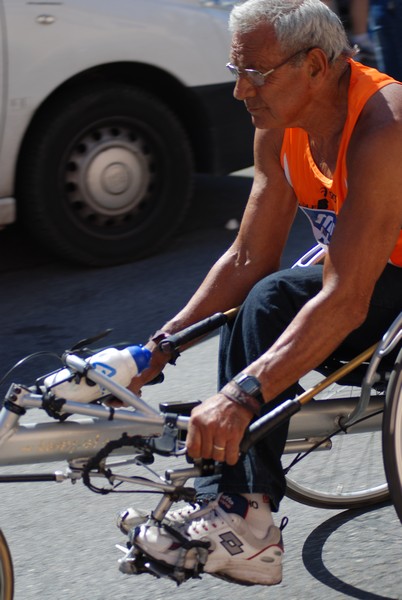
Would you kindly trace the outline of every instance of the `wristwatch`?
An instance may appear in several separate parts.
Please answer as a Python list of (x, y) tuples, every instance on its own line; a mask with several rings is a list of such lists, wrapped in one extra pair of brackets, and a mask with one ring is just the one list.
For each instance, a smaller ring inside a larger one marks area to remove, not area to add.
[(245, 393), (254, 397), (262, 403), (261, 394), (261, 385), (259, 381), (255, 376), (247, 374), (241, 372), (232, 379)]
[(262, 408), (264, 404), (264, 400), (261, 391), (261, 385), (258, 379), (254, 376), (241, 372), (230, 381), (221, 389), (221, 393), (230, 400), (242, 406), (252, 412), (255, 416), (259, 417)]

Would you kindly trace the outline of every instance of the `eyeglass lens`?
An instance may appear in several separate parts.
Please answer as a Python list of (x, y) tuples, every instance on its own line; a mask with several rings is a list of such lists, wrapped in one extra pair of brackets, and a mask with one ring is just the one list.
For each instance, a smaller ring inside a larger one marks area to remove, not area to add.
[(227, 67), (237, 81), (241, 73), (244, 75), (252, 85), (259, 87), (263, 86), (265, 82), (265, 78), (263, 74), (257, 70), (249, 69), (240, 70), (239, 68), (229, 63)]

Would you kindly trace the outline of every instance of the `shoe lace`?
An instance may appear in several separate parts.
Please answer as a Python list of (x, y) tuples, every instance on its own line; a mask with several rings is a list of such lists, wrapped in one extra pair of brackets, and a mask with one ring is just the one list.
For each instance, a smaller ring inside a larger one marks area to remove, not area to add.
[(172, 511), (169, 511), (168, 515), (170, 520), (174, 521), (178, 521), (189, 516), (194, 512), (198, 511), (202, 507), (197, 502), (193, 504), (189, 504), (185, 506)]
[(209, 531), (217, 528), (221, 525), (225, 523), (221, 516), (217, 513), (215, 509), (210, 509), (212, 510), (199, 519), (193, 521), (190, 527), (194, 533), (198, 534)]

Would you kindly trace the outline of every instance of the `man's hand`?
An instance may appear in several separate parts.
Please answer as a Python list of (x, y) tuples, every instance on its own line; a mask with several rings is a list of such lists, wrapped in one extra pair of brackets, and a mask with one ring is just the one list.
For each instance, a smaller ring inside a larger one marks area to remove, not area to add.
[(199, 458), (212, 459), (232, 465), (237, 463), (239, 456), (239, 447), (247, 427), (254, 416), (252, 412), (228, 399), (222, 394), (218, 393), (192, 410), (186, 441), (188, 454), (195, 459)]
[(163, 370), (171, 358), (169, 354), (165, 354), (159, 350), (159, 348), (152, 342), (150, 342), (145, 346), (152, 352), (149, 366), (140, 373), (135, 376), (131, 381), (128, 387), (128, 389), (138, 395), (142, 387), (156, 378)]
[[(149, 366), (133, 378), (127, 388), (135, 394), (140, 396), (142, 387), (157, 377), (163, 370), (170, 359), (169, 355), (164, 353), (159, 350), (155, 343), (150, 342), (145, 346), (152, 352)], [(123, 402), (115, 398), (114, 398), (105, 403), (109, 406), (112, 406), (118, 408), (126, 405)]]

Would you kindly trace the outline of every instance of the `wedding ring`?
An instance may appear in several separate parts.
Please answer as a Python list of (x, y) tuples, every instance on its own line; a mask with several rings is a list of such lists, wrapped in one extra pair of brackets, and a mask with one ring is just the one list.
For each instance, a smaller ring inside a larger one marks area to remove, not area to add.
[(225, 447), (221, 447), (214, 444), (213, 447), (215, 449), (219, 451), (224, 451), (225, 449)]

